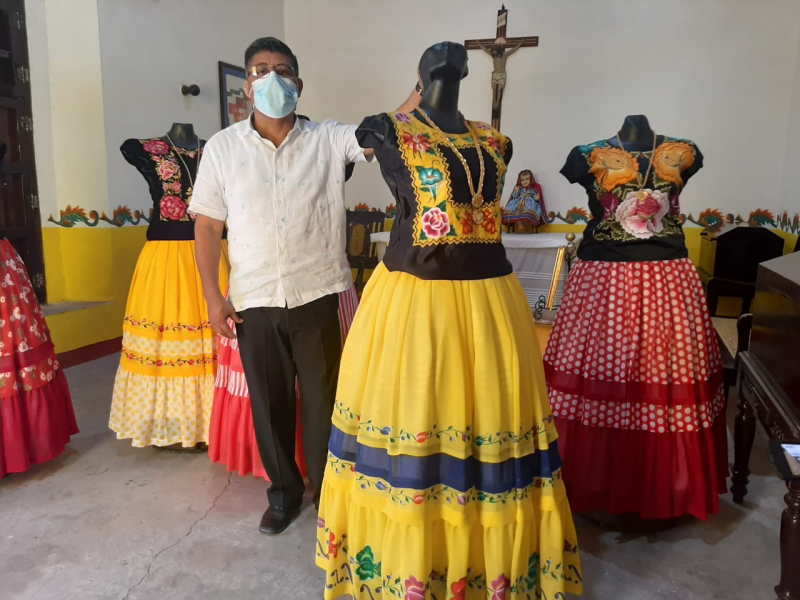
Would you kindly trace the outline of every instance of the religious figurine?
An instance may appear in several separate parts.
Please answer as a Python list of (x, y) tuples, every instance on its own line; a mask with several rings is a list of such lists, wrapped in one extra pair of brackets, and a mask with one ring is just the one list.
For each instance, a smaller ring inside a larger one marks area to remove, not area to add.
[(465, 45), (468, 50), (482, 50), (491, 56), (493, 61), (493, 68), (491, 85), (493, 93), (492, 104), (492, 127), (499, 130), (501, 115), (503, 95), (507, 80), (506, 63), (509, 57), (521, 47), (538, 47), (538, 36), (519, 37), (511, 38), (507, 37), (508, 10), (504, 6), (498, 11), (496, 37), (492, 39), (480, 39), (466, 40)]
[(539, 227), (552, 222), (547, 213), (544, 201), (542, 189), (534, 177), (532, 171), (524, 170), (519, 173), (516, 185), (505, 208), (502, 221), (510, 234), (513, 228), (517, 233), (537, 233)]
[(512, 47), (508, 47), (505, 38), (500, 37), (491, 45), (484, 44), (482, 41), (478, 41), (480, 48), (492, 57), (493, 63), (493, 69), (491, 82), (493, 94), (492, 103), (492, 107), (493, 119), (499, 119), (504, 89), (506, 85), (507, 74), (506, 69), (506, 63), (509, 57), (525, 44), (525, 37)]

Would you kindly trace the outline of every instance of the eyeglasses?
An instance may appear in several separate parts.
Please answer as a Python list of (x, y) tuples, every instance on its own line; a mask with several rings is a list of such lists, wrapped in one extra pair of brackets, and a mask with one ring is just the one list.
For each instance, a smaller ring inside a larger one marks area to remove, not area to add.
[(277, 64), (274, 68), (264, 63), (260, 63), (251, 67), (250, 72), (251, 75), (257, 78), (261, 78), (267, 76), (269, 73), (274, 71), (278, 76), (288, 78), (296, 77), (295, 70), (290, 65), (284, 64)]

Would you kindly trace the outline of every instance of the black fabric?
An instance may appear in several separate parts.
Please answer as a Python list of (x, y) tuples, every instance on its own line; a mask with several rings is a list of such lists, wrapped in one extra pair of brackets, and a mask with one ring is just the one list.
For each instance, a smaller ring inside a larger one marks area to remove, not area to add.
[[(680, 194), (689, 178), (703, 166), (703, 156), (695, 144), (687, 140), (658, 136), (656, 154), (668, 144), (684, 144), (693, 154), (692, 165), (672, 173), (673, 180), (663, 179), (655, 165), (643, 187), (668, 193), (670, 209), (664, 220), (664, 231), (645, 239), (639, 239), (614, 230), (615, 218), (609, 218), (608, 197), (615, 195), (622, 199), (628, 192), (640, 189), (638, 182), (630, 182), (615, 186), (611, 189), (604, 188), (601, 180), (602, 172), (597, 161), (592, 162), (592, 151), (618, 150), (618, 142), (614, 140), (604, 140), (573, 148), (561, 170), (570, 183), (581, 185), (587, 192), (590, 217), (578, 249), (578, 257), (583, 260), (618, 262), (672, 260), (688, 257), (680, 216)], [(638, 164), (638, 173), (643, 177), (647, 172), (651, 154), (650, 149), (632, 153)]]
[(236, 325), (240, 354), (250, 395), (255, 432), (262, 461), (271, 483), (268, 492), (270, 506), (289, 511), (301, 505), (305, 486), (295, 459), (295, 440), (297, 409), (295, 376), (300, 385), (303, 440), (309, 479), (315, 488), (314, 500), (318, 503), (327, 457), (327, 446), (331, 430), (331, 420), (341, 357), (341, 334), (338, 314), (339, 298), (335, 293), (297, 308), (254, 308), (239, 313), (244, 322)]
[[(176, 151), (171, 145), (160, 138), (130, 139), (125, 141), (120, 149), (125, 159), (139, 171), (147, 182), (153, 204), (153, 208), (147, 233), (147, 241), (194, 241), (194, 221), (187, 212), (189, 193), (192, 183), (196, 178), (197, 170), (202, 151), (180, 148)], [(172, 177), (164, 177), (170, 173), (159, 168), (159, 163), (165, 160), (176, 165), (179, 171), (177, 175)], [(168, 187), (177, 183), (181, 184), (179, 190)]]
[[(427, 246), (414, 245), (413, 231), (418, 206), (410, 169), (403, 159), (391, 117), (386, 113), (365, 118), (355, 133), (362, 148), (374, 149), (384, 179), (396, 201), (397, 213), (383, 261), (388, 270), (407, 272), (419, 278), (429, 280), (474, 280), (505, 276), (513, 271), (501, 241), (494, 243), (455, 243)], [(447, 166), (454, 195), (454, 203), (466, 206), (472, 202), (466, 172), (461, 162), (448, 146), (442, 143), (435, 143)], [(489, 200), (502, 193), (503, 178), (499, 176), (497, 165), (486, 150), (482, 148), (486, 170), (483, 196)], [(478, 188), (480, 169), (478, 155), (474, 147), (459, 148), (469, 165), (474, 187)], [(512, 144), (507, 139), (504, 156), (506, 162), (510, 157)]]

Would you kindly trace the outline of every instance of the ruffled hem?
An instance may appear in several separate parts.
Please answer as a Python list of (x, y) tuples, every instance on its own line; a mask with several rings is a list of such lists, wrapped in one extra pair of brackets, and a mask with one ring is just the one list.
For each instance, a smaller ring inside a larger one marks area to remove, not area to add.
[(378, 597), (394, 597), (419, 599), (454, 598), (463, 600), (559, 598), (565, 593), (582, 594), (582, 578), (577, 538), (563, 486), (556, 480), (553, 486), (538, 489), (525, 499), (512, 501), (502, 509), (510, 515), (500, 523), (486, 525), (479, 509), (458, 525), (431, 512), (412, 523), (396, 521), (384, 512), (361, 504), (359, 494), (328, 485), (324, 487), (317, 531), (316, 565), (326, 572), (325, 599), (330, 600), (351, 594), (356, 600), (373, 600)]
[(184, 447), (193, 447), (199, 443), (207, 443), (209, 439), (209, 429), (214, 393), (214, 375), (179, 378), (173, 377), (156, 377), (132, 373), (121, 366), (117, 372), (110, 414), (109, 426), (117, 435), (117, 439), (131, 439), (133, 447), (144, 447), (150, 445), (163, 447), (180, 444)]
[(28, 470), (31, 466), (52, 460), (63, 453), (72, 436), (79, 433), (67, 381), (63, 372), (58, 370), (49, 383), (32, 391), (22, 392), (0, 399), (0, 478), (10, 473), (20, 473)]
[(727, 432), (725, 418), (721, 415), (710, 428), (688, 432), (660, 433), (604, 427), (586, 427), (576, 420), (556, 418), (563, 468), (564, 481), (572, 510), (578, 513), (600, 510), (616, 515), (638, 513), (642, 519), (668, 519), (690, 514), (701, 520), (719, 512), (719, 495), (726, 493), (727, 461)]

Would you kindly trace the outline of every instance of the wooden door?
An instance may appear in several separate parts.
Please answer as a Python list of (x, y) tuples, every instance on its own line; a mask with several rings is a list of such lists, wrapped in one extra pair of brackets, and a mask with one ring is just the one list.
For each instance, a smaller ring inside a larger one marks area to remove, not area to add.
[(0, 0), (0, 144), (5, 144), (7, 149), (0, 166), (0, 236), (8, 239), (20, 254), (26, 265), (38, 299), (43, 305), (46, 301), (46, 294), (40, 213), (37, 188), (33, 140), (33, 124), (30, 107), (30, 77), (24, 7), (24, 0)]

